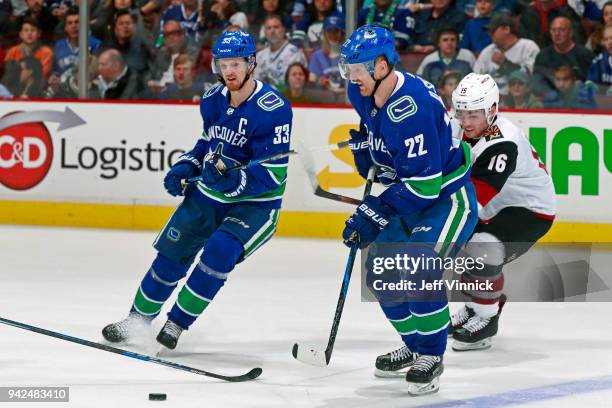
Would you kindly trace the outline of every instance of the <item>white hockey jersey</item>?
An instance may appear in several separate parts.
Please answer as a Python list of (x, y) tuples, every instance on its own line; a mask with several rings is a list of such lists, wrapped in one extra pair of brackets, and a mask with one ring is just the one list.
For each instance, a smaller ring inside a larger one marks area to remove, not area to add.
[(479, 218), (483, 223), (493, 218), (503, 209), (509, 207), (520, 207), (525, 208), (545, 218), (552, 219), (556, 212), (556, 198), (553, 183), (538, 155), (531, 145), (523, 131), (503, 116), (497, 115), (496, 121), (481, 138), (475, 140), (465, 139), (472, 147), (472, 170), (471, 179), (476, 188), (479, 212)]

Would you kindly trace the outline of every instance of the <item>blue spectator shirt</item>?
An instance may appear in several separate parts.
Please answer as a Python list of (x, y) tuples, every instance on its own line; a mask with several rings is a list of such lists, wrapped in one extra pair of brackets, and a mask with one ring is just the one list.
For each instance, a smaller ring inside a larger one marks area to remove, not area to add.
[[(393, 17), (392, 24), (392, 28), (399, 50), (405, 49), (411, 45), (414, 37), (415, 21), (414, 16), (409, 9), (397, 9)], [(369, 9), (360, 9), (358, 16), (358, 26), (365, 25), (369, 11)], [(376, 9), (372, 23), (380, 23), (384, 18), (386, 12)]]
[(181, 5), (170, 6), (163, 14), (160, 23), (160, 34), (163, 30), (163, 27), (166, 22), (170, 20), (174, 20), (179, 22), (185, 34), (191, 41), (198, 41), (199, 31), (200, 17), (197, 10), (189, 17), (186, 16), (185, 9), (182, 3)]
[(343, 82), (338, 65), (340, 57), (339, 55), (332, 59), (321, 50), (317, 50), (312, 54), (309, 66), (308, 67), (309, 71), (317, 76), (317, 79), (323, 76), (328, 77), (330, 81), (330, 86), (334, 88), (340, 88), (343, 86)]
[[(78, 47), (72, 47), (68, 39), (66, 38), (56, 41), (53, 51), (54, 59), (54, 65), (53, 72), (61, 76), (65, 72), (69, 69), (76, 66), (78, 63), (78, 56), (79, 51)], [(93, 36), (89, 36), (89, 52), (93, 54), (102, 42)]]
[(477, 17), (467, 22), (463, 34), (460, 44), (460, 48), (467, 49), (475, 53), (479, 53), (492, 42), (489, 34), (484, 26), (490, 22), (490, 17)]
[(593, 61), (589, 68), (588, 75), (588, 80), (589, 80), (598, 84), (604, 84), (612, 87), (612, 56), (606, 51), (602, 51)]

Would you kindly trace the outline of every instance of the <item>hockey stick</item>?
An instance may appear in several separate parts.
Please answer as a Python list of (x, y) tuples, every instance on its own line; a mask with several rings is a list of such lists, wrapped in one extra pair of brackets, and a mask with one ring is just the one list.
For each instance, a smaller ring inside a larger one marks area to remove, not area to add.
[[(360, 205), (362, 201), (355, 198), (333, 193), (323, 189), (319, 184), (317, 178), (316, 169), (313, 156), (309, 153), (313, 150), (304, 146), (304, 144), (298, 141), (298, 147), (300, 154), (300, 158), (302, 162), (302, 166), (306, 173), (313, 189), (313, 193), (317, 196), (328, 199), (354, 205)], [(348, 146), (349, 142), (345, 141), (338, 144), (338, 146), (343, 145), (340, 147)]]
[[(305, 347), (300, 347), (296, 342), (292, 349), (292, 353), (293, 357), (302, 362), (313, 365), (323, 367), (329, 364), (340, 322), (352, 272), (358, 249), (358, 243), (356, 239), (351, 246), (339, 296), (335, 313), (327, 346), (324, 353), (311, 346)], [(363, 196), (365, 197), (370, 194), (376, 170), (374, 165), (369, 171)]]
[[(300, 153), (303, 150), (298, 151), (291, 149), (291, 150), (266, 157), (260, 159), (256, 159), (244, 164), (237, 165), (223, 170), (224, 173), (235, 170), (241, 170), (256, 165), (269, 162)], [(343, 148), (349, 145), (349, 141), (347, 140), (338, 143), (306, 149), (312, 151), (334, 150)], [(190, 183), (197, 182), (202, 180), (202, 176), (196, 176), (191, 178), (187, 179), (182, 182), (183, 186), (185, 186)], [(215, 153), (220, 157), (220, 151)]]
[(214, 378), (230, 382), (241, 382), (255, 379), (260, 376), (262, 372), (262, 368), (254, 368), (247, 373), (235, 376), (228, 376), (194, 368), (154, 357), (144, 355), (129, 351), (71, 336), (11, 320), (0, 317), (0, 323), (56, 338), (90, 347), (136, 359), (153, 363), (176, 369)]

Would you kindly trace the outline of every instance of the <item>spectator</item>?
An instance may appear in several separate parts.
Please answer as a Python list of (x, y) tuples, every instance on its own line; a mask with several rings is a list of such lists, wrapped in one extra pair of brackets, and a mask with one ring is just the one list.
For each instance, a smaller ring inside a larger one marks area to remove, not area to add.
[(492, 42), (491, 37), (485, 27), (490, 21), (492, 13), (495, 7), (495, 0), (477, 0), (475, 5), (478, 16), (467, 22), (463, 34), (460, 45), (461, 48), (467, 49), (476, 54), (480, 53), (482, 50)]
[(521, 15), (519, 32), (521, 37), (530, 39), (536, 42), (542, 48), (551, 44), (551, 40), (549, 27), (554, 19), (559, 16), (565, 16), (568, 20), (573, 28), (572, 32), (575, 36), (574, 41), (583, 44), (585, 40), (583, 31), (579, 17), (573, 9), (567, 5), (567, 0), (535, 0), (533, 4), (526, 8)]
[(436, 41), (437, 51), (430, 54), (423, 60), (417, 71), (417, 74), (433, 84), (437, 84), (445, 71), (454, 71), (460, 74), (461, 78), (471, 72), (475, 61), (474, 55), (468, 50), (464, 49), (457, 49), (459, 34), (454, 28), (441, 28), (436, 35)]
[(187, 54), (191, 59), (191, 67), (193, 68), (193, 62), (200, 51), (186, 38), (183, 28), (177, 20), (167, 20), (164, 25), (162, 30), (163, 40), (163, 45), (155, 56), (154, 61), (150, 69), (150, 79), (147, 84), (150, 92), (153, 96), (158, 95), (161, 90), (169, 83), (174, 82), (175, 72), (173, 65), (174, 60), (181, 54)]
[(247, 17), (243, 12), (237, 10), (232, 0), (214, 0), (210, 8), (211, 11), (216, 14), (217, 17), (224, 27), (231, 25), (236, 25), (243, 31), (248, 31), (249, 25)]
[[(478, 9), (478, 0), (457, 0), (456, 6), (459, 11), (463, 11), (469, 19), (480, 17), (482, 17), (482, 15)], [(518, 3), (523, 1), (520, 0), (498, 0), (494, 2), (494, 8), (495, 12), (501, 13), (505, 13), (513, 15), (517, 15)]]
[(309, 66), (309, 82), (317, 84), (324, 89), (330, 90), (334, 92), (340, 93), (345, 91), (344, 81), (341, 76), (338, 65), (340, 54), (339, 48), (344, 41), (344, 18), (333, 15), (327, 17), (324, 21), (323, 29), (324, 33), (323, 37), (322, 48), (313, 53), (311, 59)]
[(251, 25), (255, 24), (255, 28), (251, 32), (257, 33), (258, 43), (258, 50), (266, 44), (263, 22), (266, 16), (273, 14), (280, 15), (283, 19), (283, 23), (286, 28), (291, 28), (292, 24), (289, 14), (289, 10), (290, 2), (282, 0), (258, 0), (257, 5), (254, 11), (253, 16), (249, 15), (249, 21)]
[(134, 4), (134, 0), (105, 0), (102, 7), (100, 9), (93, 13), (93, 18), (90, 24), (92, 34), (97, 38), (102, 40), (106, 40), (110, 37), (113, 30), (113, 25), (119, 12), (131, 14), (134, 18), (136, 27), (136, 31), (140, 37), (144, 30), (141, 16)]
[[(181, 0), (179, 4), (171, 6), (162, 14), (160, 25), (161, 29), (163, 30), (167, 22), (171, 20), (179, 22), (183, 32), (186, 37), (195, 44), (199, 41), (199, 34), (201, 18), (202, 16), (198, 9), (198, 0)], [(161, 33), (163, 36), (163, 31)]]
[(612, 26), (609, 26), (604, 29), (603, 36), (604, 42), (606, 49), (594, 59), (589, 69), (588, 80), (597, 84), (600, 92), (612, 96)]
[(358, 16), (358, 26), (369, 24), (377, 23), (386, 27), (393, 31), (398, 50), (403, 50), (412, 46), (413, 39), (414, 35), (415, 21), (413, 14), (408, 8), (398, 8), (400, 2), (397, 0), (375, 0), (372, 4), (360, 10)]
[(285, 75), (285, 82), (287, 85), (282, 93), (292, 104), (301, 103), (307, 103), (312, 102), (309, 96), (308, 96), (306, 87), (308, 75), (308, 70), (299, 62), (293, 62), (288, 68)]
[(452, 107), (452, 93), (456, 88), (463, 76), (459, 73), (454, 71), (446, 71), (442, 76), (438, 84), (438, 92), (443, 101), (446, 108), (449, 111)]
[(601, 13), (601, 22), (597, 24), (594, 30), (587, 41), (586, 46), (588, 49), (594, 52), (594, 54), (598, 54), (604, 51), (605, 49), (603, 32), (606, 27), (612, 26), (612, 1), (608, 1), (603, 7)]
[(499, 90), (501, 95), (506, 95), (508, 91), (507, 86), (508, 77), (511, 72), (519, 69), (527, 73), (531, 73), (534, 68), (534, 63), (539, 52), (539, 48), (535, 42), (531, 40), (518, 37), (512, 18), (506, 14), (500, 13), (491, 18), (490, 22), (486, 27), (490, 34), (492, 39), (492, 44), (484, 48), (476, 61), (474, 65), (474, 72), (481, 74), (490, 74), (498, 84)]
[(23, 22), (27, 19), (29, 20), (34, 19), (37, 21), (40, 33), (41, 40), (45, 43), (52, 44), (54, 40), (55, 29), (58, 23), (58, 19), (52, 14), (48, 7), (44, 5), (43, 0), (24, 0), (27, 6), (27, 10), (17, 17), (16, 24), (19, 29), (23, 26)]
[(50, 74), (53, 64), (53, 51), (48, 47), (41, 44), (40, 41), (41, 33), (38, 21), (32, 17), (26, 17), (21, 20), (22, 25), (20, 26), (19, 36), (21, 43), (9, 49), (5, 57), (6, 69), (6, 74), (15, 79), (19, 76), (15, 73), (20, 71), (19, 61), (28, 56), (32, 56), (38, 60), (42, 66), (43, 79), (46, 80)]
[(0, 36), (4, 38), (5, 36), (10, 34), (11, 30), (12, 22), (13, 6), (12, 8), (11, 0), (0, 0)]
[(42, 65), (37, 59), (31, 56), (26, 56), (19, 61), (19, 80), (15, 88), (14, 94), (16, 98), (39, 98), (43, 96), (43, 88)]
[(69, 8), (75, 6), (75, 2), (72, 0), (49, 0), (45, 2), (54, 17), (55, 16), (58, 20), (63, 20)]
[(9, 91), (9, 89), (2, 84), (0, 82), (0, 99), (8, 99), (13, 98), (13, 94)]
[(501, 101), (502, 106), (510, 108), (529, 109), (538, 109), (543, 107), (541, 100), (531, 93), (529, 83), (529, 75), (520, 70), (516, 70), (509, 75), (508, 88), (508, 94)]
[(111, 49), (116, 49), (122, 54), (123, 60), (138, 76), (141, 80), (148, 72), (152, 57), (150, 49), (140, 38), (135, 35), (135, 27), (136, 19), (128, 10), (121, 10), (116, 13), (111, 37), (100, 46), (100, 51)]
[(458, 32), (462, 32), (466, 22), (466, 17), (464, 13), (457, 10), (452, 4), (454, 0), (431, 0), (432, 8), (424, 10), (418, 12), (416, 21), (415, 32), (415, 44), (412, 50), (416, 52), (425, 53), (429, 54), (434, 51), (435, 33), (443, 27), (453, 27)]
[(174, 80), (166, 85), (166, 88), (160, 93), (160, 99), (164, 100), (183, 101), (199, 101), (199, 100), (204, 88), (204, 83), (194, 83), (192, 71), (193, 71), (193, 60), (188, 54), (181, 54), (174, 59), (173, 68)]
[(308, 6), (308, 12), (296, 23), (291, 40), (296, 45), (301, 48), (306, 48), (309, 54), (314, 48), (320, 48), (322, 39), (322, 27), (324, 19), (333, 14), (340, 15), (335, 8), (334, 0), (313, 0), (313, 3)]
[(98, 60), (98, 77), (93, 81), (90, 94), (91, 99), (103, 99), (120, 100), (137, 99), (141, 90), (139, 87), (139, 82), (135, 76), (135, 74), (130, 67), (126, 65), (120, 52), (114, 49), (110, 49), (101, 53)]
[[(55, 44), (53, 52), (54, 58), (54, 74), (60, 76), (69, 69), (74, 69), (78, 61), (79, 47), (78, 49), (79, 25), (79, 12), (78, 7), (72, 7), (65, 12), (65, 22), (64, 26), (65, 34), (65, 38), (57, 41)], [(89, 46), (89, 53), (94, 53), (97, 48), (101, 43), (98, 39), (90, 35), (88, 40)]]
[(536, 59), (534, 68), (535, 72), (534, 83), (537, 84), (536, 94), (545, 94), (554, 88), (553, 83), (553, 70), (557, 67), (564, 65), (570, 66), (578, 79), (582, 81), (586, 80), (589, 67), (594, 57), (593, 53), (584, 47), (574, 42), (572, 38), (572, 33), (571, 22), (567, 17), (559, 16), (554, 19), (551, 24), (551, 30), (552, 45), (541, 50)]
[(554, 81), (555, 89), (549, 92), (543, 100), (545, 108), (556, 109), (569, 109), (592, 110), (596, 109), (595, 94), (595, 85), (591, 83), (584, 84), (580, 81), (577, 81), (576, 74), (570, 65), (562, 65), (554, 69)]
[(281, 17), (276, 15), (271, 15), (265, 18), (264, 24), (265, 34), (268, 44), (267, 46), (256, 54), (257, 66), (254, 73), (255, 79), (261, 80), (274, 86), (281, 91), (284, 89), (284, 79), (285, 73), (289, 65), (294, 62), (299, 62), (306, 66), (306, 59), (302, 51), (287, 40), (284, 26), (283, 26)]

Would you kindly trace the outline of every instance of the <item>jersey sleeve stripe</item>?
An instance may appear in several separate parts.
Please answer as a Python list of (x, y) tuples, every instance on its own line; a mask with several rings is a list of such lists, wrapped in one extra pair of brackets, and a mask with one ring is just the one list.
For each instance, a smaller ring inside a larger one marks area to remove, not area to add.
[(439, 174), (436, 178), (431, 179), (419, 180), (415, 180), (409, 179), (403, 182), (407, 189), (413, 194), (421, 198), (426, 199), (434, 199), (438, 197), (441, 189), (442, 178)]

